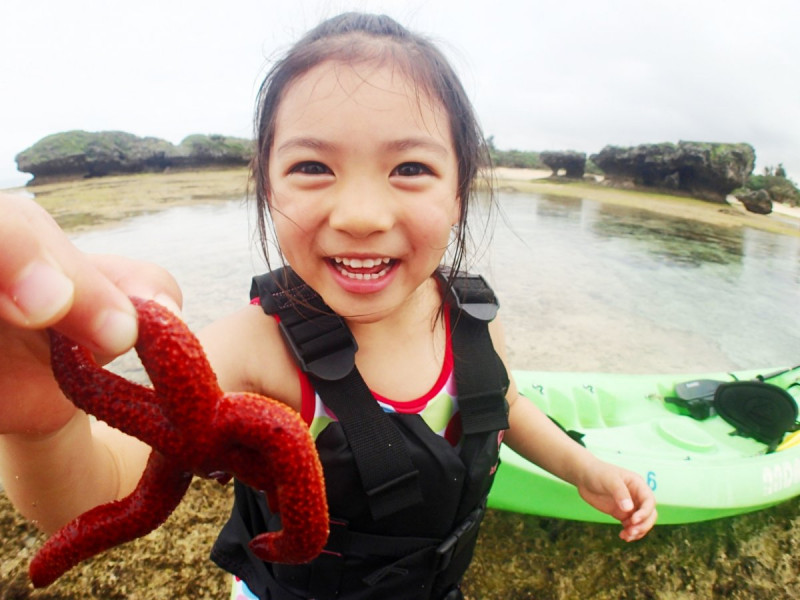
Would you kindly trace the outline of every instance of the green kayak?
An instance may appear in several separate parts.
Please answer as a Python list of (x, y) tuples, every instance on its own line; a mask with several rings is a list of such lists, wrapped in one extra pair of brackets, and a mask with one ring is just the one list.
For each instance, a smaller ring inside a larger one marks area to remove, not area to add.
[[(790, 369), (674, 375), (630, 375), (515, 371), (513, 375), (521, 393), (567, 430), (583, 434), (582, 442), (599, 458), (639, 473), (654, 491), (658, 503), (659, 525), (703, 521), (758, 510), (781, 502), (800, 494), (800, 431), (786, 434), (776, 451), (770, 453), (767, 444), (736, 434), (736, 429), (713, 410), (699, 418), (671, 401), (686, 382), (723, 382), (752, 380), (761, 375), (771, 384), (788, 391), (790, 403), (800, 402), (800, 370), (800, 366)], [(583, 521), (612, 522), (611, 518), (584, 503), (575, 488), (526, 461), (504, 445), (501, 450), (501, 463), (489, 500), (490, 507), (516, 512)]]

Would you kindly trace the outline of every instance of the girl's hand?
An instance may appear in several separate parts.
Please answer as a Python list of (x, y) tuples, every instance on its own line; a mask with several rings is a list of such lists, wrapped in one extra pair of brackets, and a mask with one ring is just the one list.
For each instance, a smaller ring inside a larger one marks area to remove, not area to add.
[(592, 506), (620, 521), (624, 527), (619, 537), (627, 542), (639, 540), (647, 534), (656, 522), (657, 514), (655, 500), (652, 490), (639, 475), (616, 466), (598, 460), (578, 485), (578, 490), (582, 498)]
[(0, 433), (46, 434), (58, 429), (70, 419), (75, 409), (59, 392), (50, 370), (47, 338), (44, 329), (52, 326), (107, 359), (122, 353), (132, 346), (137, 336), (136, 314), (127, 295), (154, 298), (176, 309), (182, 300), (178, 286), (168, 273), (156, 266), (110, 256), (88, 256), (77, 249), (47, 213), (36, 203), (23, 197), (0, 194), (0, 351)]

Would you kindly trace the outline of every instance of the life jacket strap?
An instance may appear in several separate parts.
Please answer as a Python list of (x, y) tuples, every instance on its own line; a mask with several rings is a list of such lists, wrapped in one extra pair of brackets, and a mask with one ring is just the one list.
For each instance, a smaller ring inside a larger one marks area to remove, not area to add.
[[(448, 298), (450, 305), (460, 311), (464, 312), (471, 317), (480, 321), (489, 322), (495, 318), (499, 308), (499, 303), (492, 289), (482, 276), (460, 272), (452, 278), (452, 285), (449, 291)], [(447, 276), (443, 270), (437, 270), (437, 277), (441, 283), (447, 285)]]
[[(508, 429), (508, 406), (506, 398), (509, 382), (506, 370), (493, 345), (487, 324), (495, 318), (499, 308), (499, 303), (492, 289), (482, 276), (459, 272), (453, 279), (448, 298), (450, 307), (454, 365), (463, 432), (465, 435)], [(437, 276), (442, 283), (446, 283), (446, 273), (437, 270)]]
[[(258, 297), (262, 308), (268, 314), (277, 315), (281, 332), (295, 359), (325, 403), (336, 415), (352, 450), (373, 518), (378, 519), (423, 502), (417, 472), (398, 428), (377, 403), (355, 366), (356, 342), (343, 319), (334, 313), (316, 292), (287, 267), (253, 278), (251, 298)], [(493, 292), (482, 277), (458, 273), (452, 280), (449, 298), (455, 375), (464, 436), (508, 428), (508, 407), (505, 397), (509, 382), (505, 368), (494, 350), (487, 323), (495, 317), (499, 305)], [(472, 445), (467, 438), (462, 451), (478, 452), (478, 439)], [(441, 281), (445, 281), (445, 274), (436, 272)]]
[(297, 362), (321, 397), (336, 415), (351, 448), (373, 519), (377, 520), (422, 502), (422, 494), (418, 480), (419, 472), (414, 466), (405, 443), (397, 427), (378, 404), (355, 366), (356, 343), (344, 320), (333, 312), (316, 292), (288, 267), (253, 278), (251, 297), (258, 297), (265, 313), (278, 315), (280, 329)]
[(265, 313), (278, 316), (280, 332), (303, 372), (324, 380), (337, 380), (346, 376), (354, 368), (357, 343), (342, 318), (334, 313), (310, 287), (288, 267), (252, 278), (251, 299), (258, 297), (261, 306)]

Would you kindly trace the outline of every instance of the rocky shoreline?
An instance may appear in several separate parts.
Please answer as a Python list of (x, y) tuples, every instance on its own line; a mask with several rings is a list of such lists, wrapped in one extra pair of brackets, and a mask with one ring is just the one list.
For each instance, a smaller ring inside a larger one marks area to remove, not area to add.
[(800, 235), (800, 207), (774, 203), (772, 214), (758, 214), (748, 211), (733, 196), (729, 196), (724, 203), (712, 202), (697, 198), (644, 188), (619, 188), (609, 184), (600, 176), (590, 176), (578, 181), (553, 176), (549, 171), (533, 169), (513, 169), (500, 167), (493, 171), (492, 180), (496, 189), (505, 192), (537, 193), (583, 199), (637, 208), (672, 216), (705, 222), (728, 227), (750, 227), (787, 235)]
[(77, 130), (58, 133), (45, 137), (16, 156), (18, 170), (34, 176), (28, 185), (38, 185), (50, 182), (124, 174), (145, 173), (157, 173), (177, 169), (198, 169), (243, 166), (248, 164), (253, 154), (253, 140), (226, 136), (195, 134), (187, 136), (177, 145), (156, 137), (141, 137), (122, 131), (89, 132)]

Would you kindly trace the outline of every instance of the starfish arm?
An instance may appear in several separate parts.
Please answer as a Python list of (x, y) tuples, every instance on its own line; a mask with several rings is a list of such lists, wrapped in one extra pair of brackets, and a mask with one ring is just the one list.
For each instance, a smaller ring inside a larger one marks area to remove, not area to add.
[(232, 471), (241, 481), (254, 488), (267, 491), (271, 509), (280, 512), (283, 530), (258, 535), (250, 543), (251, 550), (263, 560), (286, 563), (302, 563), (311, 560), (321, 552), (327, 540), (329, 529), (329, 518), (322, 469), (316, 449), (307, 427), (297, 413), (278, 401), (253, 394), (227, 394), (220, 404), (226, 405), (221, 412), (229, 417), (227, 425), (235, 435), (236, 443), (250, 449), (256, 449), (261, 457), (258, 463), (264, 466), (256, 472), (250, 462), (232, 465)]
[(29, 567), (29, 575), (35, 587), (45, 587), (81, 561), (115, 546), (145, 535), (163, 523), (179, 503), (189, 486), (192, 476), (157, 452), (151, 452), (145, 471), (135, 490), (126, 498), (98, 506), (80, 515), (48, 539), (32, 560)]
[(156, 394), (162, 399), (164, 412), (168, 418), (188, 439), (202, 431), (219, 398), (223, 395), (214, 373), (198, 339), (194, 336), (185, 323), (157, 302), (131, 298), (139, 314), (139, 335), (135, 348), (153, 384)]
[(172, 428), (155, 401), (156, 397), (152, 389), (127, 380), (99, 366), (90, 351), (76, 344), (61, 334), (50, 329), (51, 367), (64, 395), (79, 408), (114, 427), (140, 439), (165, 454), (169, 454), (171, 449), (165, 446), (175, 437), (170, 435)]

